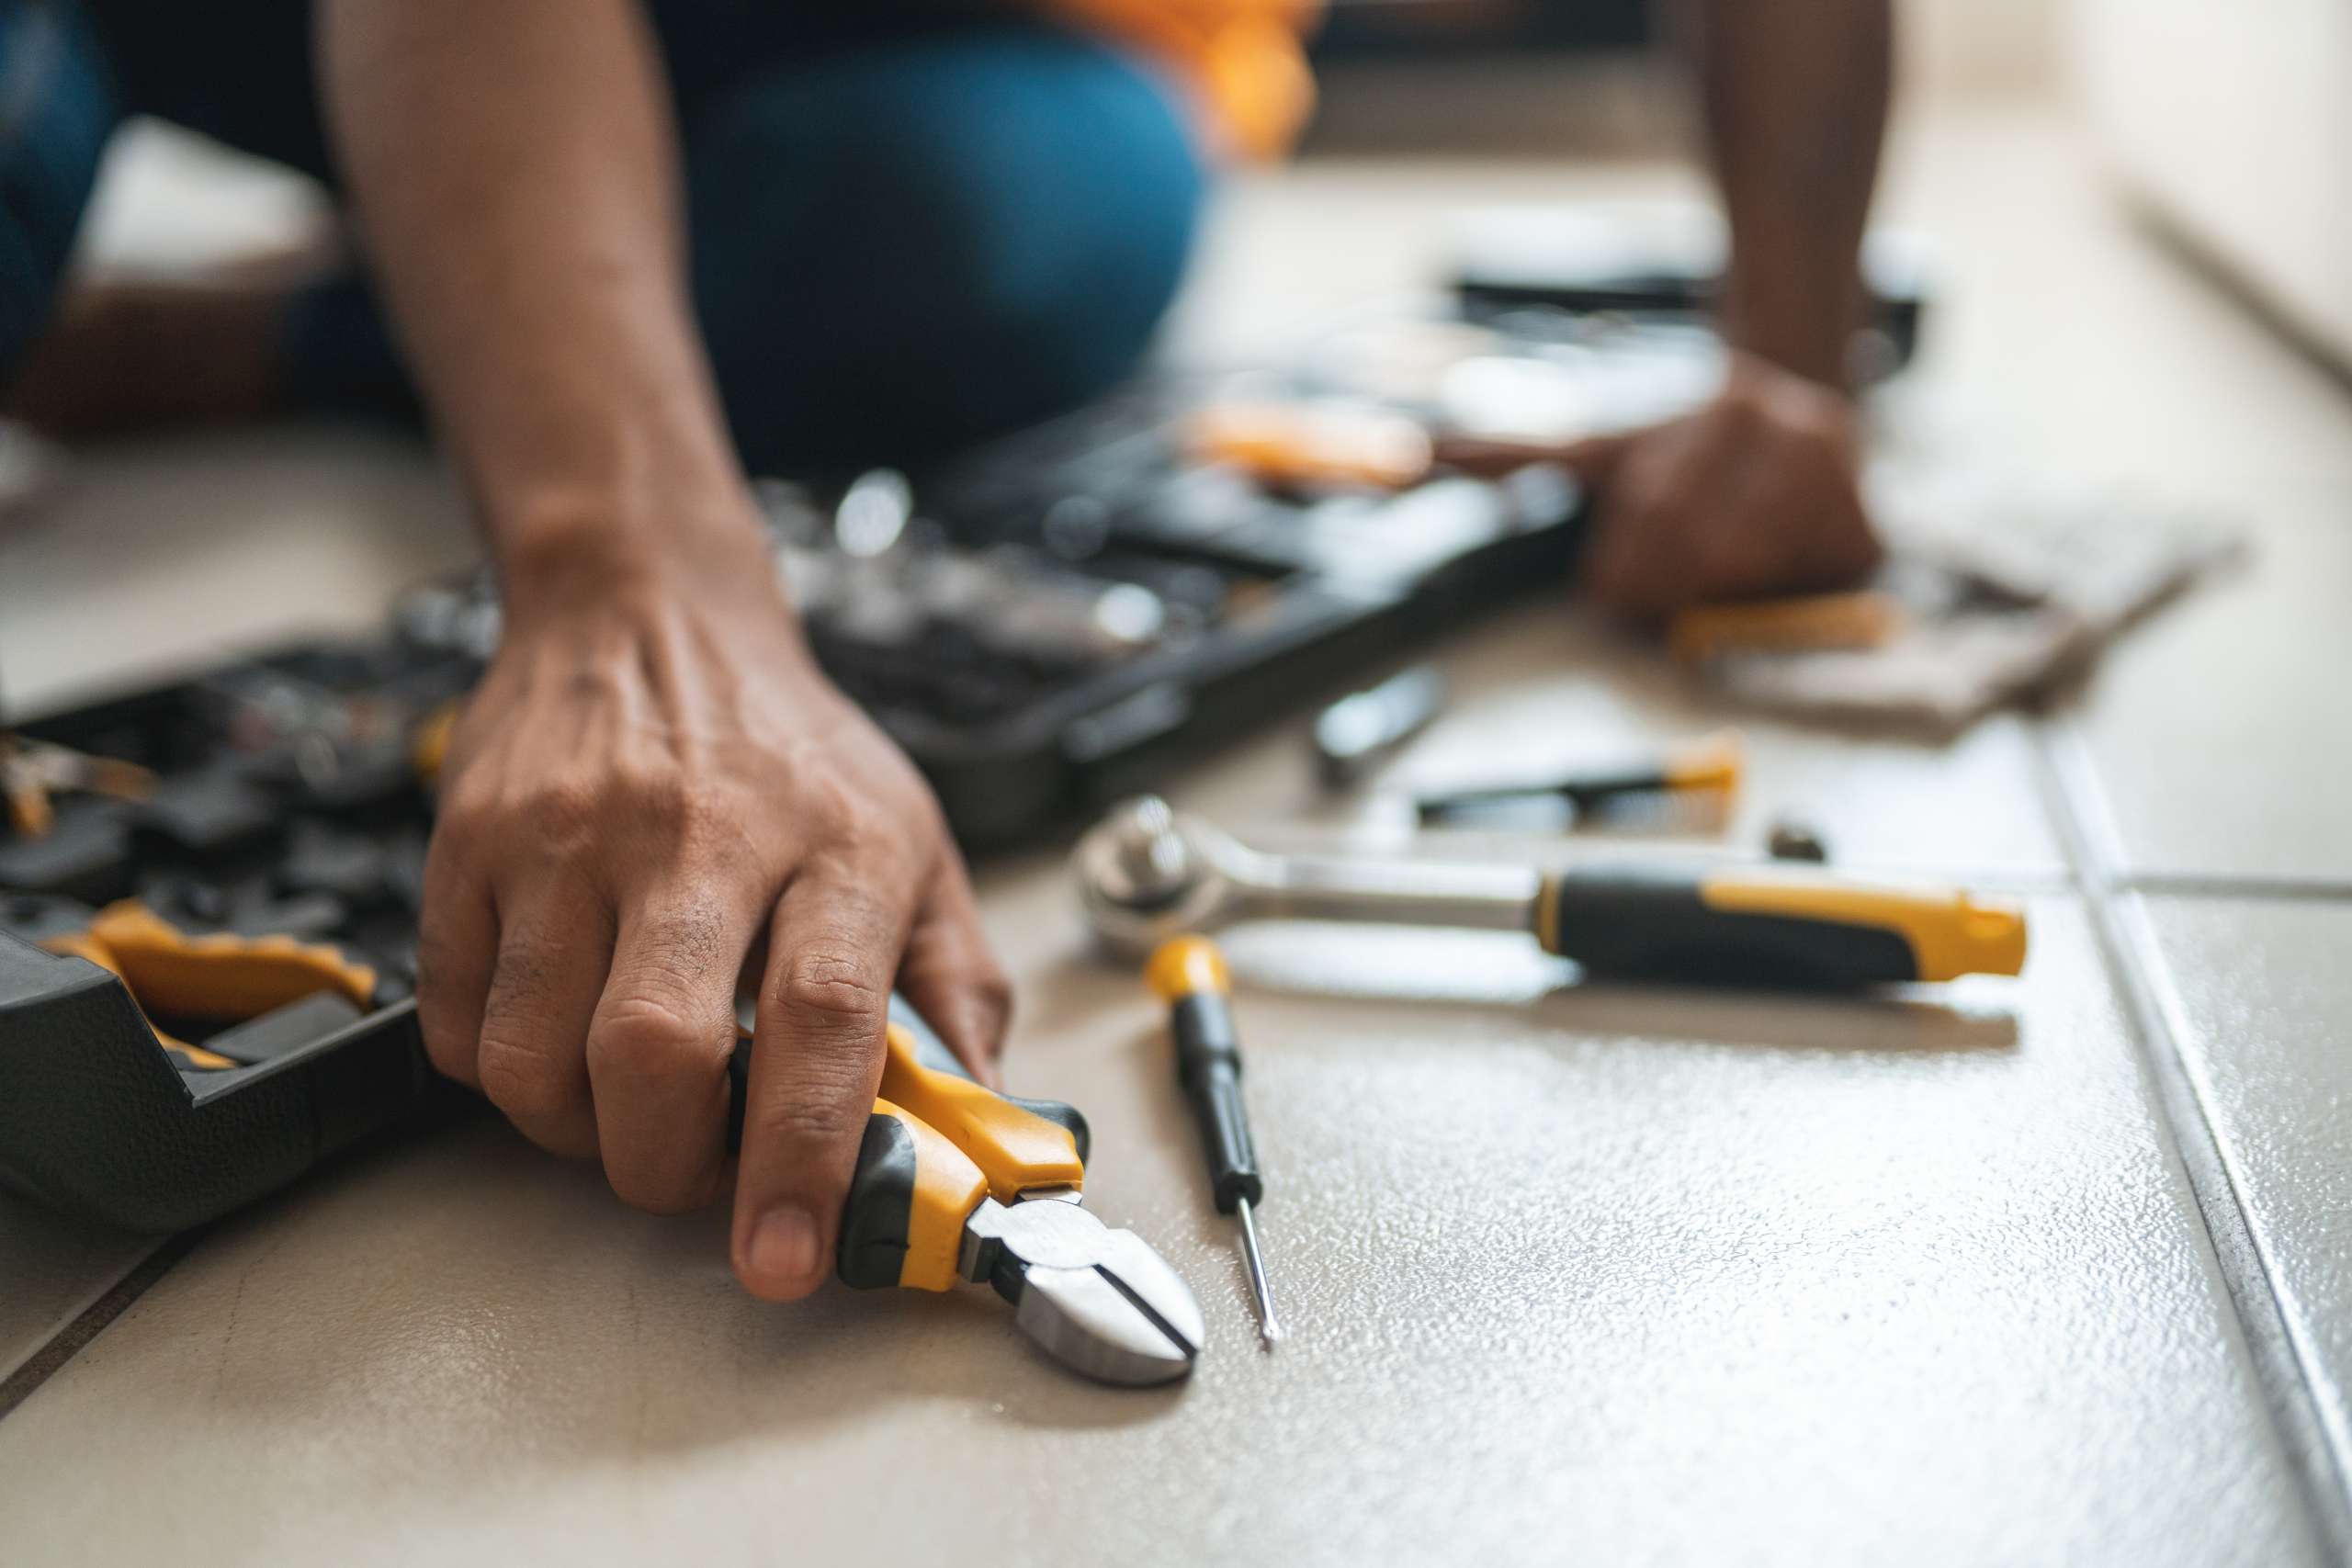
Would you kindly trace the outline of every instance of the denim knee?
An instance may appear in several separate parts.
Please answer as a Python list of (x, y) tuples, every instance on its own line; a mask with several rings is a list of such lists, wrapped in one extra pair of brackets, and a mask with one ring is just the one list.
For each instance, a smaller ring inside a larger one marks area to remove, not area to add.
[(46, 325), (99, 168), (100, 156), (119, 118), (99, 50), (74, 6), (24, 0), (0, 0), (0, 376), (14, 368)]
[(1182, 120), (1159, 84), (1111, 51), (1044, 27), (997, 26), (793, 64), (748, 82), (688, 129), (690, 223), (696, 299), (731, 424), (750, 463), (910, 456), (1035, 420), (1101, 390), (1134, 368), (1181, 280), (1201, 201), (1203, 175)]

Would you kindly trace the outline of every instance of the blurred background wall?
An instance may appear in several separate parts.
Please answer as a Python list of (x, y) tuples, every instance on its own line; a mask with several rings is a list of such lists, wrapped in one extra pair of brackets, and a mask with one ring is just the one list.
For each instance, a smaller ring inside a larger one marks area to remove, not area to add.
[[(1315, 46), (1325, 92), (1311, 146), (1322, 152), (1469, 152), (1556, 156), (1565, 150), (1603, 154), (1650, 152), (1677, 137), (1680, 122), (1650, 46), (1652, 6), (1644, 0), (1329, 0), (1328, 20)], [(2051, 0), (1903, 0), (1902, 31), (1905, 91), (1922, 99), (2044, 96), (2056, 88), (2064, 6)]]
[[(2109, 182), (2159, 238), (2334, 369), (2352, 373), (2352, 0), (1899, 0), (1904, 96), (1896, 136), (1924, 110), (2025, 104), (2064, 118), (2084, 131)], [(1689, 147), (1689, 107), (1655, 47), (1644, 0), (1330, 0), (1330, 22), (1317, 46), (1325, 99), (1307, 147), (1310, 155), (1656, 158)]]

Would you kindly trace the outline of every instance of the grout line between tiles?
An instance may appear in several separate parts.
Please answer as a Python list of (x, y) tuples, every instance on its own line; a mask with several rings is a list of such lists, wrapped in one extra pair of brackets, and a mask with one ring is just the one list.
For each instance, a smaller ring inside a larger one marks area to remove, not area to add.
[(2113, 886), (2134, 894), (2196, 898), (2235, 898), (2296, 902), (2352, 902), (2352, 881), (2300, 879), (2276, 876), (2159, 873), (2118, 874)]
[(2188, 1032), (2177, 996), (2159, 979), (2165, 970), (2141, 892), (2118, 875), (2121, 846), (2086, 746), (2071, 722), (2052, 718), (2036, 726), (2037, 746), (2056, 827), (2078, 874), (2103, 955), (2120, 990), (2249, 1353), (2307, 1508), (2335, 1559), (2352, 1562), (2352, 1434), (2330, 1416), (2317, 1392), (2316, 1353), (2290, 1307), (2279, 1277), (2245, 1209), (2210, 1107), (2210, 1086), (2182, 1044)]
[(202, 1233), (198, 1228), (166, 1238), (67, 1323), (38, 1350), (0, 1381), (0, 1419), (4, 1419), (80, 1352), (191, 1249)]

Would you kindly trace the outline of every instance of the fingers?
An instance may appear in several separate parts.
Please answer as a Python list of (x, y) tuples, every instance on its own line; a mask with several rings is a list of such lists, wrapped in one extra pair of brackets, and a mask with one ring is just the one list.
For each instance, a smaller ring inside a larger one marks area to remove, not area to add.
[(1837, 395), (1779, 372), (1736, 376), (1721, 398), (1692, 415), (1634, 436), (1630, 445), (1601, 458), (1599, 521), (1584, 563), (1584, 584), (1595, 599), (1623, 613), (1647, 619), (1691, 604), (1846, 586), (1876, 566), (1881, 550), (1861, 502), (1856, 478), (1853, 412)]
[(475, 1066), (484, 1004), (499, 941), (498, 925), (488, 890), (467, 868), (454, 838), (436, 835), (428, 851), (418, 931), (416, 1002), (419, 1027), (429, 1060), (441, 1074), (474, 1089), (480, 1087)]
[(969, 883), (962, 865), (951, 855), (946, 858), (917, 918), (899, 972), (899, 985), (908, 999), (976, 1077), (992, 1089), (1001, 1089), (1000, 1059), (1012, 1009), (1011, 985), (988, 946)]
[(494, 970), (484, 1003), (474, 1073), (481, 1090), (521, 1132), (546, 1149), (571, 1157), (593, 1157), (597, 1152), (597, 1132), (583, 1044), (609, 970), (614, 941), (613, 920), (604, 902), (582, 886), (567, 880), (522, 896), (503, 921)]
[(1586, 583), (1595, 598), (1624, 614), (1645, 617), (1664, 614), (1691, 597), (1688, 575), (1700, 524), (1710, 519), (1710, 493), (1725, 464), (1735, 461), (1746, 433), (1703, 416), (1657, 432), (1621, 457), (1601, 497), (1600, 528), (1587, 566)]
[(775, 908), (760, 997), (737, 1187), (732, 1250), (737, 1275), (753, 1294), (777, 1302), (805, 1295), (823, 1280), (833, 1255), (842, 1209), (880, 1074), (889, 990), (912, 924), (912, 877), (883, 868), (820, 863), (802, 869)]
[(702, 1206), (717, 1195), (724, 1168), (729, 1092), (727, 1066), (736, 1038), (735, 996), (744, 957), (752, 942), (764, 897), (746, 882), (730, 895), (713, 886), (689, 883), (626, 903), (610, 972), (586, 1032), (585, 1063), (594, 1102), (597, 1145), (610, 1185), (626, 1202), (657, 1213), (678, 1213)]

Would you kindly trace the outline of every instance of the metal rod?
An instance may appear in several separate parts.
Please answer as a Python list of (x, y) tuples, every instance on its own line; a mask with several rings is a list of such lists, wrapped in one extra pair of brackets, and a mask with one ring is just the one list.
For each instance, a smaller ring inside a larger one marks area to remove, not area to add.
[(1243, 1251), (1260, 1323), (1261, 1340), (1269, 1349), (1283, 1336), (1272, 1301), (1270, 1282), (1261, 1254), (1250, 1204), (1247, 1199), (1237, 1199), (1235, 1207), (1240, 1222)]

